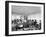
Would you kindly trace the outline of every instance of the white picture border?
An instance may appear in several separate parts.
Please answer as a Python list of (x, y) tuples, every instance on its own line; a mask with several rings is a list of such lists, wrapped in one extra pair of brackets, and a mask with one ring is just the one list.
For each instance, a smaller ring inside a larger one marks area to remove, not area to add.
[[(30, 4), (18, 3), (9, 3), (9, 35), (14, 34), (21, 34), (32, 33), (42, 33), (44, 31), (44, 27), (43, 20), (44, 22), (43, 18), (44, 20), (43, 16), (44, 12), (43, 10), (44, 8), (42, 4)], [(41, 30), (35, 30), (29, 31), (31, 30), (27, 31), (12, 31), (11, 22), (11, 13), (12, 15), (11, 10), (12, 5), (23, 6), (34, 6), (41, 7)]]

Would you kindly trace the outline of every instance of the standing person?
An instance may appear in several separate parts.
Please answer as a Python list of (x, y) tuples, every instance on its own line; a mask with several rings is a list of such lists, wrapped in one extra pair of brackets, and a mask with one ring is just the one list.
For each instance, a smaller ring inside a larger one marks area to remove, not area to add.
[(35, 19), (34, 23), (34, 27), (37, 23), (37, 22)]
[(39, 31), (41, 28), (41, 19), (39, 25)]
[(29, 27), (27, 22), (28, 20), (27, 16), (24, 16), (24, 24), (23, 24), (25, 28)]

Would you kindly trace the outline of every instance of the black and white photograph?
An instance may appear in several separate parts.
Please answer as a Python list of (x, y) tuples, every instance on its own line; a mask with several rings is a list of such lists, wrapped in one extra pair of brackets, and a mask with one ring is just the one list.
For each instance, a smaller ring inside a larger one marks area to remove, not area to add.
[(13, 2), (15, 3), (11, 2), (9, 4), (9, 9), (8, 7), (9, 12), (9, 16), (8, 14), (9, 18), (9, 28), (8, 26), (9, 35), (16, 34), (26, 34), (31, 33), (29, 34), (37, 33), (35, 34), (40, 33), (44, 33), (44, 4), (38, 4), (34, 3), (36, 4), (32, 3), (34, 4), (30, 3), (22, 3), (18, 2), (20, 3), (16, 2), (18, 3)]
[(11, 16), (11, 23), (12, 31), (26, 31), (31, 30), (29, 31), (34, 30), (41, 30), (41, 12), (40, 7), (30, 6), (20, 6), (12, 5), (11, 8), (11, 13), (12, 11)]

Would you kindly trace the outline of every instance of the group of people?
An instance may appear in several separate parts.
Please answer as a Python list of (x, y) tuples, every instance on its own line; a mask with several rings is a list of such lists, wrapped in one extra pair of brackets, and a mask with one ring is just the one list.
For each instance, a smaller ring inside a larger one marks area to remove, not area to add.
[[(40, 23), (38, 24), (37, 20), (32, 20), (30, 19), (29, 21), (25, 15), (23, 20), (22, 18), (20, 19), (16, 19), (12, 20), (12, 25), (14, 25), (12, 28), (12, 30), (16, 30), (17, 31), (19, 29), (23, 29), (24, 31), (24, 28), (31, 28), (29, 29), (36, 27), (35, 28), (36, 30), (40, 30), (41, 29), (41, 20), (39, 20)], [(32, 29), (32, 30), (33, 30), (34, 29)]]

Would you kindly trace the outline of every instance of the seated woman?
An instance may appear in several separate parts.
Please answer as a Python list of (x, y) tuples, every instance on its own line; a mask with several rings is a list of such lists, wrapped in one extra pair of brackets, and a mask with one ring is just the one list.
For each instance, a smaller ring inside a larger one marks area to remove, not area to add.
[(16, 32), (18, 29), (22, 29), (23, 28), (23, 24), (21, 23), (19, 24), (17, 24), (15, 28), (16, 28)]

